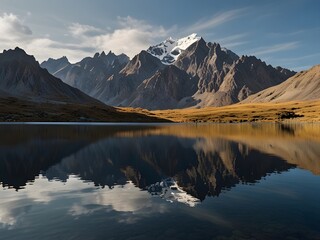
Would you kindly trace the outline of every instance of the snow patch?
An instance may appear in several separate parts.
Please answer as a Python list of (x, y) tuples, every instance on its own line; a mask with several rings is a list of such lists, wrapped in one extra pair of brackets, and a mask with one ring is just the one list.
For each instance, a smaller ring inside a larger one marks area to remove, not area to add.
[(172, 38), (171, 37), (157, 45), (149, 47), (147, 51), (147, 52), (156, 57), (160, 59), (162, 63), (166, 65), (170, 65), (174, 63), (183, 52), (190, 46), (201, 39), (201, 37), (197, 36), (198, 35), (194, 33), (186, 37), (176, 40)]

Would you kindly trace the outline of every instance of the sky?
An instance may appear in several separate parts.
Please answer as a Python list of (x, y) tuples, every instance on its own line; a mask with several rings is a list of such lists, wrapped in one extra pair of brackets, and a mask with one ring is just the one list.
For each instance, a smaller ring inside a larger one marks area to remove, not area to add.
[(197, 1), (181, 0), (90, 0), (56, 0), (52, 1), (36, 0), (0, 0), (0, 50), (14, 48), (18, 46), (26, 50), (28, 54), (34, 55), (39, 62), (50, 58), (59, 58), (66, 55), (71, 62), (76, 62), (87, 56), (93, 56), (95, 52), (111, 51), (117, 54), (125, 53), (131, 58), (141, 51), (170, 37), (179, 38), (195, 33), (202, 37), (209, 42), (217, 42), (239, 55), (253, 55), (274, 66), (280, 66), (299, 71), (320, 63), (320, 0), (270, 0), (266, 1), (248, 0), (201, 0)]

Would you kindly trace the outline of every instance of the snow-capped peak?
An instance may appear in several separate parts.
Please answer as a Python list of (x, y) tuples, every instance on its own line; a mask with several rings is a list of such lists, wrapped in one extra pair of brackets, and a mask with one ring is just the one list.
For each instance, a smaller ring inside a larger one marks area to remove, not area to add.
[(176, 40), (172, 38), (171, 37), (157, 45), (149, 47), (148, 51), (147, 52), (156, 57), (160, 59), (162, 63), (166, 65), (170, 65), (174, 63), (177, 60), (181, 53), (194, 43), (200, 40), (200, 37), (196, 34), (194, 33), (186, 37)]

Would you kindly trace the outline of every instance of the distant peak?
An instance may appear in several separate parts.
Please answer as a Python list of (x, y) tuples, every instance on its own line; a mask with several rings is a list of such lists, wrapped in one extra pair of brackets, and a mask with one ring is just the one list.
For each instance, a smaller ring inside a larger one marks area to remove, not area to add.
[(107, 55), (105, 52), (105, 51), (100, 52), (102, 53), (96, 52), (98, 53), (95, 53), (93, 58), (98, 58), (102, 57), (103, 58), (107, 56), (110, 57), (117, 56), (111, 51), (109, 51)]
[(67, 57), (65, 56), (63, 56), (63, 57), (55, 59), (53, 58), (47, 58), (49, 59), (45, 61), (42, 63), (47, 63), (45, 62), (52, 63), (57, 63), (55, 62), (64, 63), (70, 63)]
[(99, 52), (97, 52), (95, 53), (93, 58), (98, 58), (100, 56)]
[(63, 60), (67, 60), (68, 62), (68, 58), (65, 56), (64, 56), (59, 59)]
[(109, 57), (115, 57), (116, 55), (110, 50), (107, 55)]
[(66, 56), (62, 56), (61, 58), (56, 59), (57, 61), (68, 62), (69, 62), (68, 58)]
[(147, 51), (148, 53), (161, 60), (162, 63), (166, 65), (170, 65), (174, 63), (178, 58), (182, 52), (183, 52), (189, 47), (196, 42), (202, 39), (204, 42), (204, 40), (195, 33), (193, 33), (185, 37), (178, 39), (177, 40), (171, 37), (170, 37), (164, 41), (156, 45), (149, 47)]
[(262, 61), (254, 56), (242, 55), (239, 60), (242, 62), (248, 61), (252, 62), (253, 61), (260, 61), (260, 62)]
[(22, 49), (18, 47), (17, 47), (14, 49), (4, 50), (2, 54), (0, 54), (0, 59), (2, 62), (17, 61), (21, 61), (33, 64), (38, 64), (34, 57), (35, 56), (29, 55)]
[(17, 47), (13, 50), (27, 54), (26, 53), (23, 49), (22, 49), (18, 47)]
[(3, 54), (7, 53), (8, 54), (26, 54), (26, 52), (22, 49), (18, 47), (14, 48), (16, 49), (3, 50)]

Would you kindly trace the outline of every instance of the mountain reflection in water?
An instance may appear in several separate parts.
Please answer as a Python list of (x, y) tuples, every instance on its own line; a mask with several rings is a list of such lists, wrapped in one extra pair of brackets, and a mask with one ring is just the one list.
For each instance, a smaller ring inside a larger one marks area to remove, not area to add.
[(314, 124), (222, 124), (202, 125), (184, 124), (136, 125), (114, 124), (102, 125), (8, 124), (0, 126), (0, 182), (3, 187), (0, 196), (0, 235), (5, 239), (113, 239), (129, 239), (134, 236), (138, 239), (168, 238), (177, 239), (284, 239), (289, 236), (293, 239), (301, 236), (305, 239), (317, 239), (320, 233), (317, 229), (320, 218), (319, 200), (320, 150), (320, 124)]
[(254, 183), (273, 172), (281, 173), (297, 166), (308, 170), (316, 174), (320, 174), (320, 138), (316, 137), (319, 132), (319, 126), (315, 124), (297, 125), (257, 124), (255, 125), (206, 125), (112, 126), (16, 125), (1, 126), (2, 139), (0, 144), (0, 181), (4, 187), (14, 188), (18, 190), (41, 174), (51, 180), (67, 181), (69, 175), (75, 175), (84, 181), (91, 182), (98, 186), (111, 188), (115, 185), (124, 185), (128, 180), (141, 189), (145, 189), (149, 186), (171, 176), (183, 190), (194, 197), (202, 201), (208, 196), (218, 196), (223, 189), (230, 189), (240, 182), (245, 183)]

